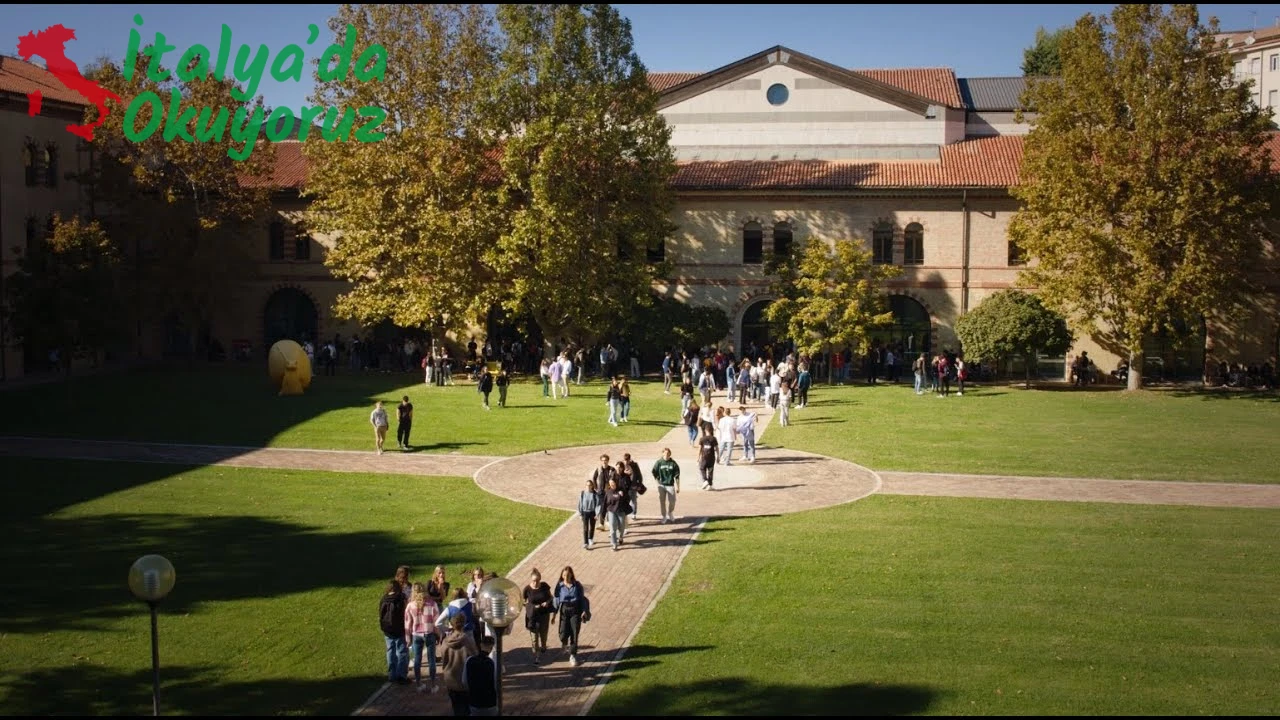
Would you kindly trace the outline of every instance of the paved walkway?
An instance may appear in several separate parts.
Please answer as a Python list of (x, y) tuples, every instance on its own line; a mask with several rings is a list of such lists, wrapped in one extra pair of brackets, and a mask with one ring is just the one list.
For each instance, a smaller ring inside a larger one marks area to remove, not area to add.
[[(615, 463), (628, 451), (647, 474), (663, 447), (670, 447), (683, 472), (675, 524), (658, 524), (656, 490), (640, 498), (639, 521), (631, 525), (620, 551), (610, 551), (607, 528), (595, 533), (595, 548), (583, 549), (582, 526), (575, 514), (506, 576), (523, 585), (535, 566), (552, 585), (565, 565), (573, 566), (597, 612), (581, 633), (580, 667), (571, 667), (558, 647), (554, 625), (548, 641), (552, 651), (541, 665), (533, 665), (528, 635), (520, 622), (504, 640), (506, 715), (585, 715), (651, 610), (659, 602), (707, 518), (777, 514), (851, 502), (874, 493), (913, 495), (1280, 508), (1280, 486), (876, 472), (850, 462), (767, 445), (764, 435), (773, 417), (766, 409), (760, 415), (757, 462), (715, 467), (714, 490), (703, 490), (685, 428), (677, 426), (659, 442), (566, 448), (506, 458), (390, 452), (380, 456), (367, 452), (248, 448), (242, 447), (0, 437), (0, 455), (360, 472), (374, 471), (426, 475), (470, 475), (486, 490), (510, 499), (572, 512), (579, 492), (603, 452)], [(383, 685), (354, 715), (451, 715), (447, 693), (417, 693), (412, 686)]]

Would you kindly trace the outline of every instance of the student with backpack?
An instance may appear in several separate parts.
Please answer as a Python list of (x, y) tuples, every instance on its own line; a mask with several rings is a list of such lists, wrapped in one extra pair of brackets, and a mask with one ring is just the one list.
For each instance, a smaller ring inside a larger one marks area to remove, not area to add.
[(391, 580), (387, 585), (379, 606), (380, 627), (384, 633), (389, 681), (398, 684), (409, 684), (407, 675), (409, 659), (408, 650), (405, 640), (405, 624), (406, 602), (402, 588), (398, 582)]
[(493, 637), (484, 637), (480, 645), (480, 652), (466, 659), (462, 673), (461, 683), (467, 692), (469, 714), (473, 716), (498, 716), (497, 675), (497, 664), (491, 656), (496, 642)]

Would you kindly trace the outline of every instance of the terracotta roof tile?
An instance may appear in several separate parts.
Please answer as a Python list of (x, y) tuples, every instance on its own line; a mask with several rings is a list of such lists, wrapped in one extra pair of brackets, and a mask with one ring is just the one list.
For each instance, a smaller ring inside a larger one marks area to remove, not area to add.
[(247, 187), (272, 187), (278, 189), (300, 190), (304, 185), (308, 177), (308, 161), (302, 151), (302, 143), (297, 141), (282, 141), (274, 143), (275, 156), (273, 172), (270, 178), (241, 175), (240, 182)]
[(90, 104), (87, 99), (78, 93), (68, 89), (48, 71), (34, 64), (15, 57), (0, 55), (0, 92), (9, 92), (26, 95), (34, 91), (40, 91), (44, 100), (51, 100), (85, 106)]
[(947, 107), (960, 108), (966, 107), (960, 95), (955, 73), (949, 68), (909, 68), (905, 69), (853, 69), (852, 71), (921, 96)]
[(655, 90), (660, 92), (698, 77), (704, 73), (698, 72), (648, 72), (648, 79), (650, 86)]

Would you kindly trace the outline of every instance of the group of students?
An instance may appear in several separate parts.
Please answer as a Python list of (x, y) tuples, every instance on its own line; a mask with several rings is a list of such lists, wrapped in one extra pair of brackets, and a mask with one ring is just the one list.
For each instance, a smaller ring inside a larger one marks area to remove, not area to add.
[(744, 462), (753, 463), (756, 458), (755, 432), (759, 416), (744, 405), (738, 407), (739, 415), (734, 415), (732, 409), (722, 406), (716, 407), (710, 399), (705, 399), (702, 406), (690, 395), (685, 397), (682, 423), (687, 427), (690, 445), (698, 448), (699, 468), (704, 490), (714, 490), (714, 469), (716, 464), (731, 465), (733, 452), (737, 441), (742, 440)]
[[(410, 582), (411, 567), (401, 565), (388, 583), (379, 605), (379, 620), (385, 639), (388, 679), (398, 685), (416, 684), (418, 692), (425, 692), (428, 686), (422, 683), (422, 658), (426, 651), (431, 694), (439, 692), (437, 664), (441, 670), (455, 715), (498, 715), (498, 664), (493, 629), (482, 621), (484, 597), (479, 594), (484, 583), (498, 576), (477, 566), (467, 587), (451, 590), (444, 568), (438, 565), (428, 583)], [(571, 566), (565, 566), (553, 591), (535, 567), (523, 592), (526, 628), (530, 633), (534, 665), (539, 664), (546, 649), (551, 618), (558, 616), (560, 642), (572, 666), (578, 666), (578, 640), (582, 623), (590, 620), (590, 603)], [(412, 655), (413, 681), (407, 679)]]
[[(594, 548), (594, 533), (607, 525), (613, 550), (617, 552), (625, 541), (628, 515), (633, 523), (638, 520), (638, 500), (648, 491), (640, 465), (627, 452), (614, 466), (607, 455), (600, 455), (600, 466), (596, 468), (579, 497), (578, 511), (583, 527), (583, 549)], [(651, 467), (651, 474), (656, 484), (662, 524), (675, 521), (676, 496), (679, 492), (680, 467), (672, 458), (670, 448), (663, 448), (662, 457)]]

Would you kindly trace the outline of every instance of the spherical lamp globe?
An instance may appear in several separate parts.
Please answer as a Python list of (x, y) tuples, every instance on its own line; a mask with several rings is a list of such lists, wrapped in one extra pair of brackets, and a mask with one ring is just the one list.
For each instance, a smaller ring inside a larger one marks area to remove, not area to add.
[(520, 614), (523, 607), (523, 595), (520, 587), (510, 580), (503, 578), (493, 578), (482, 584), (478, 594), (478, 608), (483, 622), (497, 628), (504, 628), (510, 626)]
[(129, 588), (138, 599), (151, 603), (158, 602), (166, 597), (172, 590), (176, 581), (176, 573), (173, 565), (163, 556), (152, 554), (139, 558), (130, 569), (128, 580)]

